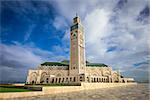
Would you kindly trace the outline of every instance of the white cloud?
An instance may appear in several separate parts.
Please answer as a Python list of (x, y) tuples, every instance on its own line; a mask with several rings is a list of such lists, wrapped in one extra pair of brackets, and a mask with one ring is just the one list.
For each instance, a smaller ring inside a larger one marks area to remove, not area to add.
[[(0, 55), (1, 59), (0, 66), (0, 72), (1, 76), (0, 77), (0, 81), (20, 81), (25, 81), (26, 76), (29, 69), (33, 69), (37, 68), (38, 65), (46, 61), (59, 61), (64, 59), (66, 57), (59, 55), (56, 54), (58, 53), (53, 51), (53, 52), (40, 49), (34, 46), (33, 43), (23, 45), (17, 42), (13, 42), (15, 43), (11, 45), (4, 44), (0, 44)], [(57, 50), (58, 52), (58, 48), (56, 48)]]
[(58, 16), (56, 17), (55, 18), (53, 22), (53, 26), (58, 30), (60, 30), (64, 28), (68, 27), (67, 23), (64, 18), (59, 16), (58, 18)]
[[(30, 66), (28, 65), (32, 66), (34, 63), (35, 65), (41, 62), (43, 60), (39, 57), (41, 56), (38, 56), (33, 53), (29, 49), (24, 47), (25, 46), (17, 45), (7, 45), (1, 44), (0, 47), (1, 47), (2, 59), (2, 60), (7, 60), (9, 62), (19, 62), (19, 63), (28, 67)], [(3, 61), (4, 64), (5, 61)]]
[(95, 9), (94, 11), (88, 14), (87, 15), (83, 21), (84, 26), (85, 30), (86, 47), (88, 51), (86, 52), (89, 54), (91, 54), (91, 56), (94, 55), (92, 56), (96, 55), (92, 53), (97, 53), (97, 55), (103, 55), (106, 50), (105, 44), (103, 43), (104, 41), (102, 39), (109, 35), (108, 31), (109, 27), (108, 23), (109, 19), (109, 12), (103, 9)]
[(95, 9), (94, 11), (89, 14), (86, 15), (85, 20), (83, 20), (83, 24), (85, 27), (84, 26), (85, 30), (85, 34), (87, 37), (91, 37), (93, 38), (89, 38), (85, 41), (87, 41), (88, 44), (88, 42), (91, 43), (105, 37), (108, 33), (107, 34), (108, 26), (109, 16), (109, 12), (105, 10), (101, 9)]
[[(77, 12), (79, 16), (80, 14), (81, 18), (83, 18), (83, 20), (87, 13), (88, 13), (92, 12), (95, 8), (99, 8), (112, 9), (116, 3), (116, 0), (106, 0), (108, 1), (104, 0), (60, 0), (62, 1), (57, 0), (53, 0), (53, 4), (58, 6), (55, 9), (63, 16), (69, 20), (67, 21), (71, 21), (72, 19), (76, 14)], [(51, 4), (51, 1), (50, 2)]]

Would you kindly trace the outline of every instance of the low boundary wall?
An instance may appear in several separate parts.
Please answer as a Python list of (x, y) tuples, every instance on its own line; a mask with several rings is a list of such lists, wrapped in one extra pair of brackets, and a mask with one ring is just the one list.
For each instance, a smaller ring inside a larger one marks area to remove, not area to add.
[(52, 94), (65, 93), (78, 91), (85, 90), (97, 89), (104, 88), (118, 87), (121, 86), (135, 85), (138, 83), (81, 83), (81, 86), (51, 86), (53, 87), (49, 86), (43, 86), (42, 91), (30, 92), (21, 92), (5, 93), (0, 93), (0, 99), (10, 98), (23, 97), (32, 96), (36, 96), (48, 94)]

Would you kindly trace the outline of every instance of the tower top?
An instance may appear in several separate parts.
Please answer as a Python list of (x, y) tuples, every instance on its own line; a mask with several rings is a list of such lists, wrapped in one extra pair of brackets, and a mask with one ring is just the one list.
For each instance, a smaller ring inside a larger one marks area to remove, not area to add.
[(77, 17), (73, 18), (73, 23), (75, 24), (80, 23), (80, 18), (76, 12), (76, 16)]

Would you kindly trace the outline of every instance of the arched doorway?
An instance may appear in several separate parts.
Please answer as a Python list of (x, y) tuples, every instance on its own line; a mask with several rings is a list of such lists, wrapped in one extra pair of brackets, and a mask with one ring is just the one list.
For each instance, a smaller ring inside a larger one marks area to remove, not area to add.
[(44, 72), (41, 74), (40, 83), (45, 83), (43, 82), (47, 83), (47, 77), (45, 76), (49, 75), (45, 72)]
[(38, 73), (35, 72), (31, 73), (30, 77), (31, 75), (30, 80), (31, 85), (32, 84), (36, 84), (37, 78), (37, 74)]

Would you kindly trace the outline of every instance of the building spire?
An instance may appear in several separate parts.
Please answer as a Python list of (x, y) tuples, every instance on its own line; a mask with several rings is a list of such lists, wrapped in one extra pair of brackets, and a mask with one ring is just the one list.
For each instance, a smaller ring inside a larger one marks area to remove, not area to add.
[(78, 17), (78, 14), (76, 12), (76, 17)]
[(73, 24), (81, 23), (80, 22), (80, 18), (76, 12), (76, 15), (73, 19)]

